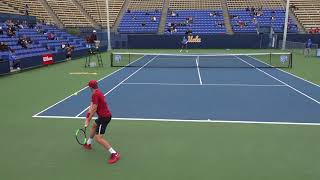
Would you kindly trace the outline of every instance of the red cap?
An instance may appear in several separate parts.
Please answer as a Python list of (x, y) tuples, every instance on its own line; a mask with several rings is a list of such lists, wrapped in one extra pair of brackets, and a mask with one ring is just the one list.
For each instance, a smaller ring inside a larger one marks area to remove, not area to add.
[(88, 86), (94, 89), (97, 89), (98, 88), (98, 84), (96, 80), (91, 80), (90, 82), (89, 80)]

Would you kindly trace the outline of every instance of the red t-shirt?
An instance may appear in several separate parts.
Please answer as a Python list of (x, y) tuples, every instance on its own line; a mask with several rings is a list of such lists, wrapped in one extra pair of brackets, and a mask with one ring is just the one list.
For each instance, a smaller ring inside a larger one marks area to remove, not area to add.
[(96, 105), (97, 105), (97, 109), (96, 113), (98, 114), (98, 117), (109, 117), (111, 116), (111, 112), (110, 112), (107, 104), (103, 93), (98, 89), (96, 89), (93, 94), (92, 97), (92, 103)]

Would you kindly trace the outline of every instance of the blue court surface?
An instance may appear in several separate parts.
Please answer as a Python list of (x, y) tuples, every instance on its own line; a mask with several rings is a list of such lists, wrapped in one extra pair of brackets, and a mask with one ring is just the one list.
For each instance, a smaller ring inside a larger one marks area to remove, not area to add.
[[(155, 55), (145, 55), (135, 62), (141, 65), (136, 67), (125, 67), (99, 80), (99, 87), (104, 92), (114, 119), (125, 120), (183, 121), (202, 122), (260, 123), (281, 124), (295, 124), (320, 125), (320, 90), (319, 86), (276, 68), (254, 68), (263, 62), (253, 57), (243, 55), (228, 57), (229, 63), (252, 66), (252, 68), (201, 68), (199, 57), (175, 57), (171, 62), (179, 61), (183, 63), (194, 63), (195, 68), (150, 68), (149, 65), (163, 62), (162, 57)], [(67, 118), (76, 119), (85, 117), (91, 97), (91, 92), (87, 87), (79, 91), (77, 95), (71, 95), (38, 113), (33, 117), (50, 118)]]

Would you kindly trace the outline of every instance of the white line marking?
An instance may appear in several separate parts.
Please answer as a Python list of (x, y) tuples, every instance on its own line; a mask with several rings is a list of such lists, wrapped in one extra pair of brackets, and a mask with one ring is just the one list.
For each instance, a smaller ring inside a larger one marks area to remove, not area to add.
[[(205, 123), (227, 123), (234, 124), (260, 124), (279, 125), (290, 125), (309, 126), (320, 126), (320, 123), (304, 123), (284, 122), (278, 122), (260, 121), (262, 122), (254, 121), (245, 121), (219, 120), (198, 120), (174, 119), (155, 119), (137, 118), (112, 118), (113, 120), (128, 121), (150, 121), (169, 122), (186, 122)], [(37, 118), (41, 118), (60, 119), (83, 119), (86, 117), (79, 117), (59, 116), (34, 116)]]
[[(81, 89), (69, 96), (68, 96), (54, 104), (35, 114), (34, 116), (33, 114), (33, 117), (37, 116), (45, 111), (46, 111), (51, 108), (57, 105), (71, 97), (75, 95), (73, 94), (80, 94), (78, 93), (88, 88), (87, 86)], [(106, 78), (118, 72), (126, 67), (127, 66), (123, 67), (109, 74), (98, 80), (98, 82), (105, 79)], [(127, 65), (128, 66), (133, 63), (145, 57), (146, 56), (143, 56), (139, 58), (135, 61), (134, 61)]]
[(320, 102), (317, 100), (302, 92), (291, 86), (275, 77), (264, 71), (258, 68), (255, 68), (253, 65), (239, 57), (235, 56), (235, 57), (249, 65), (253, 67), (257, 70), (274, 79), (283, 84), (287, 86), (293, 90), (308, 98), (313, 101), (317, 103), (318, 104), (320, 104)]
[[(291, 73), (278, 68), (275, 68), (281, 71), (294, 77), (304, 81), (320, 88), (320, 85), (314, 83), (310, 81), (296, 75)], [(247, 56), (249, 57), (260, 62), (268, 65), (268, 64), (262, 61), (261, 61), (258, 59), (251, 56)]]
[(199, 56), (196, 57), (196, 62), (198, 74), (199, 79), (200, 83), (201, 86), (203, 84), (202, 81), (201, 75), (199, 67)]
[[(106, 93), (103, 95), (105, 96), (107, 95), (117, 88), (131, 77), (141, 70), (143, 68), (151, 62), (156, 58), (159, 56), (156, 56), (154, 57), (146, 63), (141, 67), (134, 72), (126, 78), (119, 83)], [(87, 110), (90, 106), (89, 106), (86, 108), (78, 114), (75, 116), (77, 117), (79, 116)]]
[(123, 83), (123, 85), (152, 85), (169, 86), (231, 86), (248, 87), (287, 87), (287, 86), (282, 84), (276, 85), (260, 84), (262, 85), (256, 84), (189, 84), (171, 83), (131, 83), (127, 82), (129, 83)]

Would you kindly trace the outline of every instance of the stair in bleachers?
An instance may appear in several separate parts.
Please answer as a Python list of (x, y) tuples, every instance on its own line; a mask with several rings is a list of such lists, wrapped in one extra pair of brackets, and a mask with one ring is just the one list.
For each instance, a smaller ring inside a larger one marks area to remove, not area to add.
[(158, 34), (164, 34), (166, 25), (167, 17), (169, 6), (170, 0), (164, 0), (164, 4), (162, 9), (160, 21), (158, 30)]
[(118, 28), (123, 17), (125, 13), (126, 13), (129, 6), (129, 0), (124, 0), (122, 7), (121, 6), (120, 10), (116, 16), (115, 15), (114, 24), (113, 23), (112, 27), (111, 31), (113, 32), (117, 32)]
[(81, 3), (76, 0), (72, 0), (73, 3), (80, 11), (86, 18), (94, 27), (94, 28), (99, 29), (100, 29), (99, 25), (98, 24), (88, 13), (82, 5)]
[(228, 8), (226, 0), (221, 0), (221, 5), (223, 12), (224, 21), (227, 33), (228, 34), (234, 34), (234, 32), (233, 32), (231, 23), (230, 16), (228, 9)]
[[(39, 0), (40, 4), (39, 3), (38, 7), (42, 6), (47, 12), (54, 22), (58, 27), (62, 28), (64, 25), (60, 19), (59, 19), (58, 15), (54, 13), (53, 9), (51, 8), (46, 0)], [(46, 18), (45, 14), (44, 16), (41, 15), (40, 17), (42, 17), (48, 22), (52, 21), (51, 20), (51, 19)], [(33, 4), (35, 5), (34, 2)]]

